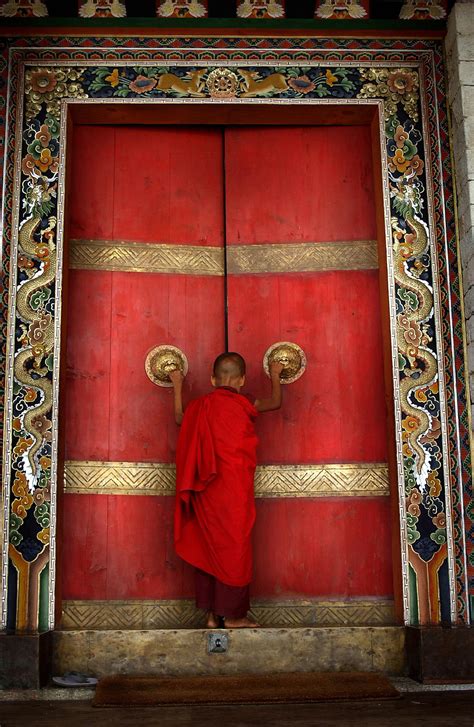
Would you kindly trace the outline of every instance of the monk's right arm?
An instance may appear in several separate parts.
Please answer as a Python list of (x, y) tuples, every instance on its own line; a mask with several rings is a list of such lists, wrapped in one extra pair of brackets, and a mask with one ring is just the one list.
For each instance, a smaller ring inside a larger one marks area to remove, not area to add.
[(262, 399), (257, 399), (255, 402), (255, 407), (260, 413), (279, 409), (281, 407), (282, 397), (282, 390), (280, 376), (283, 366), (280, 362), (272, 362), (269, 367), (270, 376), (272, 389), (270, 398)]
[(180, 370), (177, 370), (170, 372), (169, 377), (173, 384), (174, 396), (174, 414), (176, 423), (179, 427), (182, 421), (184, 412), (183, 410), (182, 388), (184, 377)]

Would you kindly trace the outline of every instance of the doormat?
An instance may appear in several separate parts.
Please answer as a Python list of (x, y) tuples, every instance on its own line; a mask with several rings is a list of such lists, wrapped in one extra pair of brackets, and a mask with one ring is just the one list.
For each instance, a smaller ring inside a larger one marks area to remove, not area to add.
[(393, 699), (401, 696), (385, 676), (376, 673), (354, 672), (311, 672), (307, 673), (286, 673), (263, 675), (191, 676), (108, 676), (99, 681), (93, 703), (95, 707), (128, 707), (195, 704), (276, 703), (371, 699)]

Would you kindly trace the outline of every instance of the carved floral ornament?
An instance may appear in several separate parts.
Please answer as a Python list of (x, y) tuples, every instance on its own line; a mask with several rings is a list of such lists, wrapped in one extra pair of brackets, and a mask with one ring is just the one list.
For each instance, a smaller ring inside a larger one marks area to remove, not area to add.
[[(407, 514), (407, 537), (410, 549), (425, 563), (447, 543), (440, 400), (433, 300), (433, 282), (427, 216), (426, 186), (419, 107), (419, 76), (416, 67), (365, 67), (321, 63), (317, 65), (249, 65), (237, 66), (131, 65), (39, 66), (27, 69), (25, 77), (25, 122), (21, 168), (21, 218), (19, 240), (17, 310), (12, 417), (12, 479), (10, 543), (24, 559), (32, 562), (48, 540), (52, 449), (55, 291), (56, 227), (60, 137), (60, 105), (62, 99), (181, 99), (186, 98), (237, 99), (381, 99), (384, 103), (386, 153), (391, 210), (393, 267), (400, 388), (401, 441), (405, 473), (402, 485)], [(24, 524), (27, 518), (37, 521), (37, 540), (25, 536)]]
[(0, 4), (0, 16), (7, 17), (44, 17), (48, 15), (48, 10), (46, 4), (40, 0), (3, 0)]
[(84, 18), (105, 18), (110, 17), (121, 18), (126, 16), (126, 9), (125, 2), (121, 2), (120, 0), (78, 0), (78, 16)]
[(244, 18), (258, 18), (262, 19), (271, 18), (283, 18), (285, 15), (285, 1), (283, 0), (278, 1), (274, 0), (238, 0), (237, 5), (237, 17)]
[[(315, 0), (314, 17), (320, 20), (368, 19), (369, 15), (369, 0)], [(164, 18), (202, 18), (208, 15), (208, 0), (156, 0), (156, 16)], [(404, 20), (438, 20), (446, 17), (448, 4), (446, 0), (404, 0), (398, 17)], [(280, 19), (285, 17), (285, 0), (238, 0), (236, 14), (239, 19)], [(128, 14), (124, 0), (77, 0), (78, 16), (85, 19), (100, 18), (123, 18)], [(42, 0), (0, 0), (0, 17), (44, 17), (48, 15), (47, 3)]]
[(168, 18), (172, 17), (179, 18), (199, 18), (206, 17), (208, 13), (207, 6), (207, 0), (200, 2), (197, 0), (156, 0), (156, 15), (159, 17)]

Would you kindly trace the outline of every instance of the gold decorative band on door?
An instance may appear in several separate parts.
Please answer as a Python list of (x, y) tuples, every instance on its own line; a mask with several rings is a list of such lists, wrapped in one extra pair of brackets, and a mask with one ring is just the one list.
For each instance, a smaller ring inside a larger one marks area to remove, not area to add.
[(84, 240), (72, 239), (70, 242), (69, 267), (75, 269), (100, 270), (124, 272), (166, 273), (196, 275), (213, 275), (222, 276), (224, 272), (224, 248), (215, 246), (177, 245), (104, 240)]
[[(162, 628), (199, 628), (203, 626), (204, 614), (196, 609), (194, 601), (182, 599), (176, 600), (132, 600), (126, 601), (97, 601), (67, 600), (62, 603), (63, 610), (60, 629), (69, 630), (151, 629)], [(347, 626), (366, 625), (377, 626), (393, 624), (395, 620), (393, 600), (375, 599), (335, 600), (308, 599), (289, 601), (268, 601), (252, 600), (251, 613), (256, 620), (264, 626), (277, 628), (304, 626)]]
[(372, 240), (361, 240), (352, 242), (304, 243), (235, 245), (227, 247), (227, 264), (228, 272), (232, 274), (267, 273), (285, 273), (318, 272), (336, 270), (355, 270), (378, 269), (377, 242)]
[[(331, 497), (364, 496), (387, 496), (389, 492), (388, 466), (384, 463), (352, 464), (297, 465), (265, 465), (257, 467), (255, 478), (255, 493), (258, 498)], [(66, 461), (64, 480), (65, 492), (79, 494), (138, 495), (151, 495), (172, 496), (175, 492), (175, 468), (173, 464), (157, 463), (83, 461)]]
[[(177, 245), (106, 240), (88, 240), (72, 239), (70, 243), (70, 267), (74, 269), (100, 270), (130, 272), (166, 273), (194, 275), (224, 275), (224, 248), (211, 246)], [(372, 239), (348, 242), (294, 243), (276, 244), (234, 245), (226, 247), (228, 273), (232, 274), (273, 273), (293, 273), (338, 270), (378, 269), (377, 244)]]

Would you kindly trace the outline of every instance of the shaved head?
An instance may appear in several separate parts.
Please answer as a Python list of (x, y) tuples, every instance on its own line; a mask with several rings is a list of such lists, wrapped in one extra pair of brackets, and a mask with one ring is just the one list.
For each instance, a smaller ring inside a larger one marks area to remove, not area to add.
[(230, 379), (234, 379), (245, 376), (246, 370), (245, 361), (241, 355), (235, 352), (221, 353), (216, 359), (213, 368), (213, 375), (217, 380)]

